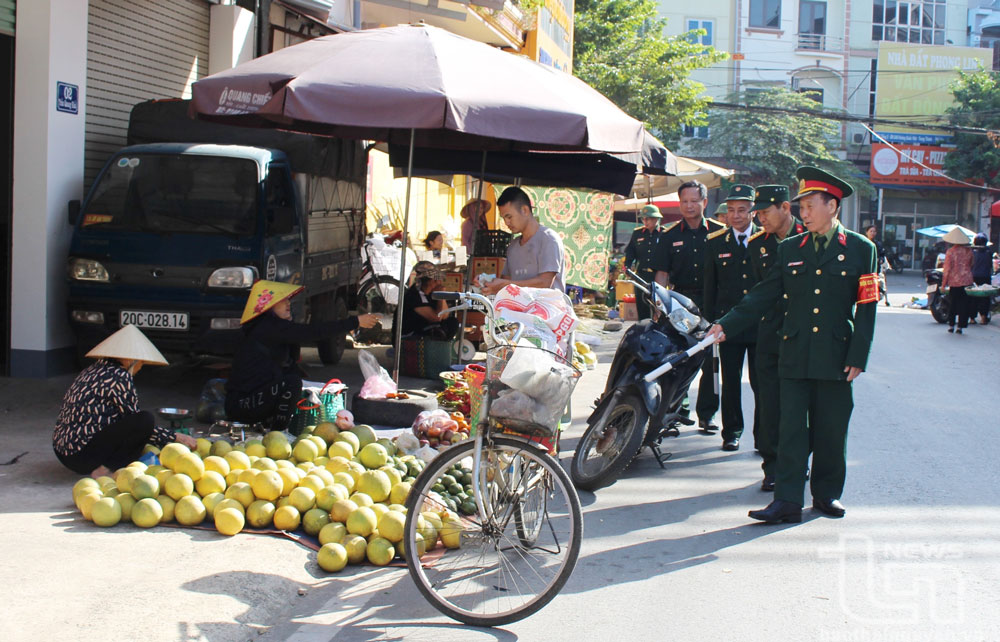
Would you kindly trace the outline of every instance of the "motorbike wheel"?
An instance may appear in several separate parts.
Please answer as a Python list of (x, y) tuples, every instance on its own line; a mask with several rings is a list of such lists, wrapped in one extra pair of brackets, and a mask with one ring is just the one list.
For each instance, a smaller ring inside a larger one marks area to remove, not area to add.
[(641, 450), (648, 422), (648, 414), (642, 401), (637, 395), (631, 394), (622, 398), (610, 412), (605, 424), (592, 424), (583, 434), (574, 454), (571, 465), (571, 477), (576, 487), (585, 490), (594, 490), (613, 484)]
[(948, 298), (938, 291), (931, 295), (931, 299), (928, 306), (935, 321), (941, 324), (947, 323), (949, 313), (949, 303)]
[(895, 261), (891, 266), (892, 271), (896, 274), (902, 274), (904, 271), (904, 266), (902, 261)]

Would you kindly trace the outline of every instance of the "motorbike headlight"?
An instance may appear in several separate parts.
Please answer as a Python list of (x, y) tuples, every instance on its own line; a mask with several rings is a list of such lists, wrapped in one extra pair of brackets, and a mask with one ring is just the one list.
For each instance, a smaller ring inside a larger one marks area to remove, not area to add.
[(108, 271), (100, 262), (91, 259), (75, 258), (70, 261), (69, 269), (72, 280), (84, 281), (105, 282), (109, 281)]
[(256, 270), (250, 267), (227, 267), (215, 270), (208, 279), (208, 287), (217, 288), (250, 288), (253, 284), (256, 278)]
[(690, 334), (697, 329), (702, 319), (681, 306), (675, 306), (670, 312), (667, 317), (671, 325), (678, 331), (686, 334)]

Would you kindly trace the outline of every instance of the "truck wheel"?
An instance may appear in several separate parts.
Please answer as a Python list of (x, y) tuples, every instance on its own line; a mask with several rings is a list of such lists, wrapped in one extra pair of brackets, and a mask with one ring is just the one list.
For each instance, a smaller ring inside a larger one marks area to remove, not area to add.
[(356, 424), (362, 423), (393, 427), (406, 427), (411, 426), (419, 413), (426, 410), (433, 410), (437, 408), (437, 399), (435, 394), (408, 390), (410, 398), (405, 400), (391, 399), (364, 399), (356, 394), (353, 398), (351, 404), (351, 410)]
[[(336, 337), (317, 342), (318, 355), (321, 361), (326, 367), (337, 364), (341, 359), (346, 346), (346, 339), (343, 334)], [(348, 315), (347, 305), (343, 298), (337, 297), (332, 307), (322, 306), (315, 311), (322, 321), (345, 319)]]

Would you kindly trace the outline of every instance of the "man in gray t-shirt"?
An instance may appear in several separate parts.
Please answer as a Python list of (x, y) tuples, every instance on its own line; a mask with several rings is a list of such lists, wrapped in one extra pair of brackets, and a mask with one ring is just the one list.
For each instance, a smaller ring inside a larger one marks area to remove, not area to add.
[(498, 211), (510, 230), (520, 236), (512, 241), (507, 251), (507, 260), (501, 277), (480, 286), (483, 292), (490, 296), (511, 283), (524, 287), (551, 288), (565, 293), (565, 265), (563, 245), (557, 233), (539, 223), (533, 215), (530, 197), (519, 187), (508, 187), (497, 201)]

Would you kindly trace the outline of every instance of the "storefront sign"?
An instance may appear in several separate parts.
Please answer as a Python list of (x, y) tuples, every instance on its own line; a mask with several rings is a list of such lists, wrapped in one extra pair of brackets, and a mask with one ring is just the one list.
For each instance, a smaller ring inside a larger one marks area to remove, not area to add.
[(876, 186), (893, 186), (947, 188), (962, 189), (961, 185), (942, 176), (945, 157), (951, 148), (939, 146), (898, 144), (891, 146), (875, 142), (872, 146), (872, 155), (870, 172), (872, 184)]
[(57, 82), (57, 100), (56, 109), (61, 112), (73, 114), (78, 114), (79, 100), (79, 91), (78, 86), (72, 84), (61, 82)]

